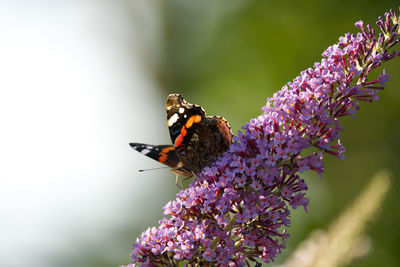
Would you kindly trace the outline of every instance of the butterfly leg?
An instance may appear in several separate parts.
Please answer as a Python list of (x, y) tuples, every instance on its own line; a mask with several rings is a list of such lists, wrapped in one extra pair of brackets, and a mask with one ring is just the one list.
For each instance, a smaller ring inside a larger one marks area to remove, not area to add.
[[(181, 167), (178, 167), (170, 170), (176, 174), (176, 185), (181, 188), (179, 189), (184, 189), (183, 182), (184, 181), (192, 177), (193, 177), (193, 173)], [(179, 176), (180, 175), (184, 177), (184, 178), (180, 180), (180, 184), (178, 184)]]
[[(194, 176), (188, 177), (186, 177), (186, 176), (181, 179), (179, 179), (179, 175), (177, 173), (176, 178), (176, 184), (180, 189), (184, 189), (184, 187), (183, 182), (191, 178), (192, 177)], [(178, 183), (179, 181), (179, 185)]]
[(180, 184), (178, 184), (179, 178), (179, 174), (176, 174), (176, 184), (180, 189), (184, 189), (183, 184), (183, 180), (180, 180)]

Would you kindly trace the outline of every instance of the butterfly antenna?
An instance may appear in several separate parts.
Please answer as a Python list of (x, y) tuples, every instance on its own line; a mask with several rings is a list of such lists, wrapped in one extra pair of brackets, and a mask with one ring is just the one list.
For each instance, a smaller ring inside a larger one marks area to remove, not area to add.
[(161, 169), (170, 168), (166, 166), (167, 167), (159, 167), (155, 168), (143, 169), (139, 169), (139, 172), (149, 171), (154, 170)]

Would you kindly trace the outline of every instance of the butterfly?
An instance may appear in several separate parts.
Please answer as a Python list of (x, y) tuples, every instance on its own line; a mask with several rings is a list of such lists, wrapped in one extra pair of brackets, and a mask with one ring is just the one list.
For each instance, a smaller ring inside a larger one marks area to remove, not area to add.
[(179, 94), (170, 94), (167, 99), (166, 107), (167, 119), (167, 123), (172, 143), (169, 145), (152, 145), (141, 143), (130, 143), (130, 146), (139, 152), (151, 158), (172, 168), (171, 171), (184, 177), (189, 178), (199, 173), (203, 168), (211, 165), (220, 156), (227, 150), (232, 142), (232, 134), (231, 129), (228, 123), (223, 117), (217, 116), (206, 116), (204, 110), (201, 106), (189, 103)]

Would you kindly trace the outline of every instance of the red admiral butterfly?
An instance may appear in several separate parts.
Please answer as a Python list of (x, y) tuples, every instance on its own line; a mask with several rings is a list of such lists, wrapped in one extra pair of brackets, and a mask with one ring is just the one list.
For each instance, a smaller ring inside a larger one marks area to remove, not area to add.
[(179, 175), (189, 178), (199, 173), (204, 167), (209, 166), (225, 151), (227, 150), (232, 142), (232, 133), (229, 125), (224, 118), (217, 116), (205, 116), (205, 110), (200, 106), (186, 102), (182, 96), (178, 94), (172, 94), (168, 96), (166, 106), (168, 127), (173, 145), (151, 145), (139, 143), (131, 143), (129, 145), (139, 152), (168, 166), (172, 167), (171, 171)]

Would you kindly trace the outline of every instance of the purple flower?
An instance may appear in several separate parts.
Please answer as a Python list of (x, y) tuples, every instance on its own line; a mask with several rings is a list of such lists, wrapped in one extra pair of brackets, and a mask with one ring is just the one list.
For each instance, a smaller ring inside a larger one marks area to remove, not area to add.
[(252, 188), (256, 191), (260, 190), (262, 187), (262, 185), (258, 180), (254, 179), (253, 183), (251, 185)]
[(370, 72), (384, 62), (400, 55), (398, 51), (389, 54), (388, 50), (399, 42), (398, 23), (399, 19), (393, 11), (385, 14), (385, 18), (379, 18), (377, 24), (382, 32), (378, 36), (370, 26), (364, 27), (361, 20), (355, 24), (362, 31), (355, 35), (348, 34), (339, 38), (339, 42), (324, 51), (322, 60), (303, 72), (268, 99), (262, 114), (242, 127), (229, 149), (210, 167), (204, 169), (188, 188), (178, 193), (176, 200), (168, 203), (164, 208), (164, 214), (171, 216), (160, 221), (158, 228), (151, 228), (142, 233), (135, 243), (132, 254), (133, 262), (145, 266), (176, 266), (184, 260), (187, 266), (242, 266), (257, 258), (265, 262), (272, 262), (285, 246), (288, 237), (287, 228), (290, 224), (290, 207), (294, 209), (301, 206), (306, 210), (309, 201), (305, 194), (307, 187), (306, 182), (297, 175), (306, 171), (313, 171), (321, 175), (324, 170), (323, 154), (327, 153), (343, 159), (345, 150), (340, 141), (340, 130), (339, 117), (352, 116), (359, 109), (358, 101), (377, 101), (377, 91), (383, 89), (389, 77), (384, 71), (377, 79), (369, 79)]
[(243, 175), (237, 177), (236, 176), (235, 181), (238, 187), (241, 187), (245, 185), (246, 183), (246, 181), (247, 177)]
[(205, 259), (210, 262), (214, 260), (216, 255), (216, 253), (212, 250), (214, 249), (208, 248), (207, 248), (205, 252), (202, 254)]

